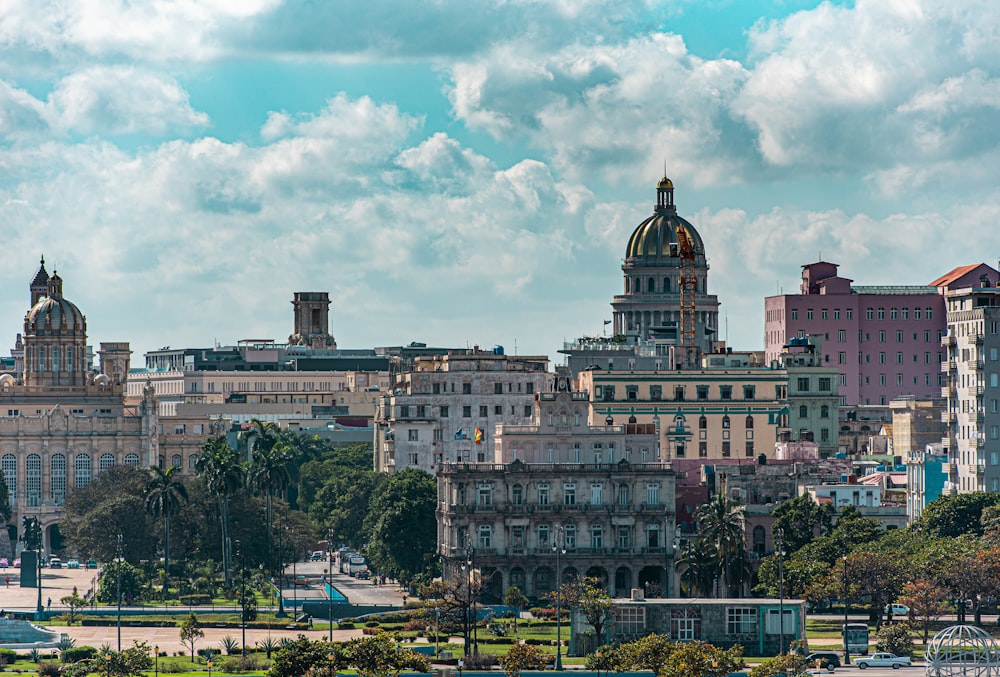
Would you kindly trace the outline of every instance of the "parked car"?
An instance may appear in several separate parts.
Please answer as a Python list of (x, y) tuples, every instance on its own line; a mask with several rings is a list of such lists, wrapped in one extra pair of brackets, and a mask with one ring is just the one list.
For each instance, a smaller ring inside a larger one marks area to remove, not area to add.
[(57, 557), (51, 557), (47, 565), (51, 568), (62, 568), (63, 564), (61, 559)]
[(818, 664), (822, 667), (830, 671), (834, 670), (842, 665), (840, 656), (837, 652), (831, 651), (817, 651), (811, 653), (806, 656), (806, 661), (809, 666), (814, 666)]
[(79, 560), (74, 558), (67, 561), (66, 567), (70, 569), (80, 569), (80, 564)]
[(890, 614), (894, 616), (908, 616), (910, 612), (909, 607), (903, 604), (895, 603), (890, 605), (886, 605), (884, 609), (884, 614)]
[(0, 567), (5, 568), (9, 566), (9, 563), (7, 558), (0, 558)]
[(909, 657), (897, 656), (889, 653), (877, 652), (869, 656), (865, 656), (854, 659), (853, 663), (860, 669), (865, 669), (869, 667), (890, 667), (894, 669), (898, 669), (903, 666), (911, 666), (911, 661)]
[(86, 561), (86, 568), (89, 569), (94, 569), (98, 568), (98, 564), (96, 560), (90, 559)]
[(21, 560), (20, 558), (16, 558), (13, 563), (12, 566), (16, 568), (20, 568), (21, 566)]
[(299, 586), (308, 586), (308, 582), (305, 575), (297, 575), (294, 580), (294, 585)]

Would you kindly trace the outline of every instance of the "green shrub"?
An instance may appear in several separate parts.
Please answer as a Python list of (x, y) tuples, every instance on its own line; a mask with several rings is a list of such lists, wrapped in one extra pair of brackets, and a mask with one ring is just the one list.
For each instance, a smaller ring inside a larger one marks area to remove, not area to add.
[(76, 663), (82, 660), (95, 658), (98, 654), (98, 648), (91, 646), (81, 646), (67, 649), (62, 652), (61, 656), (63, 663)]
[(59, 677), (61, 673), (61, 666), (56, 663), (41, 663), (38, 667), (38, 675), (41, 677)]
[(181, 595), (179, 599), (183, 605), (192, 606), (209, 606), (212, 602), (212, 598), (210, 595), (202, 593), (192, 593), (194, 594)]
[(365, 623), (365, 627), (369, 628), (378, 627), (381, 625), (378, 621), (369, 621)]
[(878, 632), (876, 636), (876, 650), (882, 652), (888, 652), (898, 656), (904, 656), (908, 657), (912, 655), (914, 648), (910, 627), (908, 623), (896, 623), (889, 625), (884, 625)]
[(343, 621), (337, 624), (337, 629), (355, 629), (355, 622)]

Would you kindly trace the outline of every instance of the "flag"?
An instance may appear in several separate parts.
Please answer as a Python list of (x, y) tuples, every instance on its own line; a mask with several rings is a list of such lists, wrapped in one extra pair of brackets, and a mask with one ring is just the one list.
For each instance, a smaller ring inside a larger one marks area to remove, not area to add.
[(481, 444), (483, 440), (484, 434), (482, 430), (477, 426), (474, 433), (475, 443), (477, 444)]
[(611, 324), (612, 322), (612, 320), (604, 320), (603, 322), (605, 326)]
[(456, 440), (460, 440), (464, 439), (464, 435), (463, 428), (459, 428), (456, 432), (454, 436), (455, 441)]

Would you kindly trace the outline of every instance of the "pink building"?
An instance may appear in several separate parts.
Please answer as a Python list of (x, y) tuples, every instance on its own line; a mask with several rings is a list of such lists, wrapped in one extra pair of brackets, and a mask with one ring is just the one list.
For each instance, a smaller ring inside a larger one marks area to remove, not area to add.
[(766, 361), (776, 360), (791, 338), (798, 336), (819, 335), (824, 339), (824, 360), (839, 369), (841, 405), (884, 405), (898, 396), (915, 396), (919, 399), (939, 397), (941, 384), (940, 363), (944, 357), (940, 339), (945, 334), (946, 320), (943, 294), (948, 290), (981, 285), (984, 278), (991, 286), (996, 284), (998, 272), (985, 264), (974, 264), (957, 268), (926, 286), (860, 286), (838, 275), (838, 264), (821, 261), (803, 266), (800, 293), (773, 296), (765, 298), (765, 327)]

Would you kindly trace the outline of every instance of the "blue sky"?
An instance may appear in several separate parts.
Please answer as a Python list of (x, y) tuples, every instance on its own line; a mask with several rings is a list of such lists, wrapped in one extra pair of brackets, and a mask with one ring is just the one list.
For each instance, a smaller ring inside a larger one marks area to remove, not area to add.
[(161, 346), (231, 344), (243, 338), (285, 338), (291, 332), (291, 299), (294, 291), (330, 291), (334, 333), (343, 348), (406, 343), (504, 345), (520, 353), (556, 354), (564, 339), (600, 332), (621, 283), (621, 257), (631, 229), (649, 214), (665, 160), (680, 212), (699, 229), (709, 254), (711, 291), (719, 295), (733, 347), (761, 349), (763, 296), (796, 288), (800, 265), (822, 257), (842, 264), (841, 273), (863, 284), (924, 284), (958, 264), (996, 260), (1000, 126), (1000, 11), (986, 1), (873, 0), (853, 2), (513, 0), (478, 4), (455, 0), (393, 1), (226, 0), (174, 3), (14, 1), (0, 17), (0, 225), (4, 234), (0, 333), (11, 345), (27, 308), (27, 288), (41, 254), (65, 278), (65, 294), (87, 313), (91, 342), (128, 340), (137, 354)]

